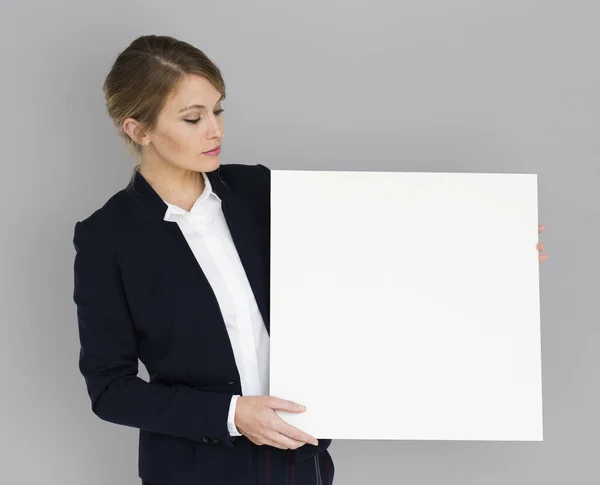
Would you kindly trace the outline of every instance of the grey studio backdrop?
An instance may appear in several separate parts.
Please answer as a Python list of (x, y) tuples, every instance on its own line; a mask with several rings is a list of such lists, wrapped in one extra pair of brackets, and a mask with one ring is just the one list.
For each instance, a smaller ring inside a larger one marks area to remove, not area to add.
[[(228, 89), (222, 163), (261, 163), (276, 169), (539, 173), (539, 219), (548, 229), (541, 237), (550, 258), (540, 267), (544, 414), (544, 442), (334, 441), (330, 449), (336, 465), (336, 484), (478, 484), (600, 484), (598, 461), (600, 429), (598, 279), (600, 152), (600, 65), (598, 61), (600, 3), (592, 0), (526, 0), (302, 1), (123, 1), (2, 2), (0, 15), (2, 110), (2, 232), (1, 311), (0, 484), (137, 485), (137, 430), (107, 423), (94, 416), (77, 365), (79, 347), (73, 290), (73, 225), (127, 184), (133, 166), (105, 113), (101, 84), (117, 53), (138, 35), (153, 33), (179, 36), (204, 50), (222, 69)], [(378, 402), (377, 391), (361, 383), (347, 393), (372, 393), (374, 412), (385, 412), (394, 420), (393, 403)], [(439, 251), (444, 252), (444, 233), (439, 233)]]

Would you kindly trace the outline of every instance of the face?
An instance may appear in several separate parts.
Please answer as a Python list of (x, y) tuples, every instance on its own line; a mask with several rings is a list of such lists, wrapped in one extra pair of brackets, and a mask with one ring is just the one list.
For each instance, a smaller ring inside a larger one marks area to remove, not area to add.
[(185, 170), (197, 172), (209, 172), (218, 168), (220, 161), (219, 154), (204, 153), (221, 145), (223, 134), (223, 123), (221, 94), (206, 78), (196, 75), (187, 75), (170, 95), (158, 117), (156, 128), (139, 141), (144, 145), (148, 140), (150, 145), (144, 146), (144, 162), (167, 164)]

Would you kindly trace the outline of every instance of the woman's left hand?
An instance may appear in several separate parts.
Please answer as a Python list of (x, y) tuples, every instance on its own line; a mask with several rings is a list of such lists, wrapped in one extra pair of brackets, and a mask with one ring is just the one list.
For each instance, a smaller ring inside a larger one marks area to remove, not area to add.
[[(541, 253), (542, 249), (543, 251), (543, 246), (544, 246), (542, 242), (538, 242), (536, 246), (537, 249), (539, 253), (539, 262), (543, 262), (543, 261), (547, 260), (548, 256), (546, 253)], [(538, 225), (538, 233), (545, 231), (545, 227), (542, 225)]]

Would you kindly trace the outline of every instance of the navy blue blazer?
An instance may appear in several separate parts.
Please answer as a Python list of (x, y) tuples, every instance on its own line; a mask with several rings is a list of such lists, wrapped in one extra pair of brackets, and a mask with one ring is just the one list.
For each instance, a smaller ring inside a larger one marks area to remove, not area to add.
[[(296, 450), (281, 450), (268, 446), (259, 447), (245, 437), (230, 437), (227, 427), (227, 417), (232, 394), (243, 394), (231, 344), (218, 303), (210, 285), (177, 224), (163, 220), (167, 206), (137, 170), (127, 187), (113, 195), (103, 206), (75, 225), (73, 239), (75, 248), (73, 300), (76, 304), (80, 343), (79, 368), (84, 377), (93, 412), (102, 420), (139, 429), (139, 476), (156, 485), (183, 483), (246, 483), (256, 448), (277, 453), (297, 465), (320, 453), (325, 453), (332, 440), (320, 438), (318, 447), (306, 444)], [(224, 214), (268, 332), (269, 324), (270, 228), (270, 170), (262, 165), (222, 164), (218, 169), (207, 174), (214, 190), (221, 199)], [(138, 357), (148, 369), (149, 383), (138, 377)]]

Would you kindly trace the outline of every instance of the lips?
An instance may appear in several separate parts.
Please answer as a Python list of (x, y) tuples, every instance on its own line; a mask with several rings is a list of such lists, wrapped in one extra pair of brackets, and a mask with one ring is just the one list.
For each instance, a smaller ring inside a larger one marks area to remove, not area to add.
[(220, 151), (221, 146), (220, 145), (208, 151), (203, 152), (203, 154), (208, 154), (208, 155), (216, 153)]

